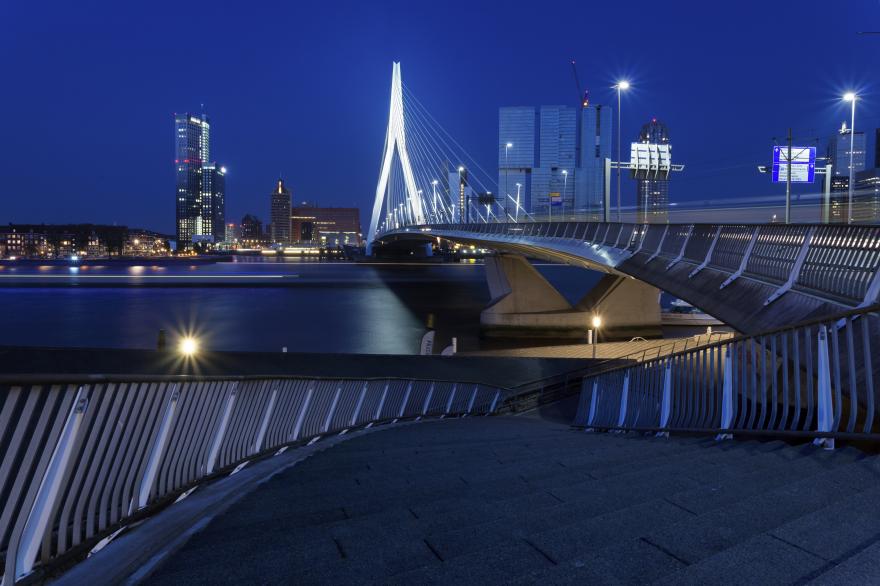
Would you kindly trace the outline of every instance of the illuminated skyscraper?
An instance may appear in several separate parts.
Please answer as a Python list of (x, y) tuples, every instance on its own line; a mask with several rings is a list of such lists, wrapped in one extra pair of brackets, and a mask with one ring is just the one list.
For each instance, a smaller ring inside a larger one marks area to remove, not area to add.
[[(637, 179), (637, 221), (641, 223), (668, 223), (669, 195), (669, 179)], [(667, 127), (653, 117), (650, 122), (644, 125), (639, 133), (638, 142), (646, 144), (669, 145), (669, 133)]]
[(178, 251), (192, 250), (193, 236), (202, 234), (202, 164), (210, 160), (210, 123), (205, 115), (198, 116), (187, 113), (175, 115), (175, 154), (176, 176), (176, 234)]
[(279, 177), (276, 187), (270, 195), (270, 239), (273, 244), (281, 244), (286, 245), (291, 243), (291, 192), (284, 185), (283, 180)]
[(210, 160), (210, 124), (206, 115), (184, 113), (175, 115), (176, 214), (177, 251), (187, 251), (192, 249), (194, 237), (217, 242), (224, 240), (225, 205), (226, 193), (225, 179), (226, 169)]

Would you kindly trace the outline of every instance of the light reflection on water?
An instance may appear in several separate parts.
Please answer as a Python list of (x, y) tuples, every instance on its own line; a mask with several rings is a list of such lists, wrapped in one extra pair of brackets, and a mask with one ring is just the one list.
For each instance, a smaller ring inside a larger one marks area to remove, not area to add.
[[(8, 286), (12, 281), (0, 281), (0, 328), (4, 333), (3, 345), (154, 348), (160, 328), (168, 332), (170, 345), (181, 332), (197, 332), (204, 348), (223, 350), (280, 351), (285, 345), (289, 351), (408, 354), (416, 353), (428, 313), (436, 314), (437, 332), (436, 347), (443, 348), (456, 335), (461, 350), (479, 348), (479, 312), (490, 301), (482, 264), (406, 265), (330, 263), (235, 262), (203, 265), (110, 267), (82, 266), (77, 274), (71, 274), (70, 267), (5, 267), (5, 274), (58, 276), (46, 282), (31, 282), (24, 286)], [(151, 275), (180, 276), (286, 276), (283, 286), (183, 286), (100, 286), (102, 280), (84, 277), (84, 273), (142, 283)], [(566, 287), (579, 294), (587, 290), (595, 275), (573, 267), (555, 266), (540, 269), (565, 293)], [(45, 286), (62, 284), (64, 274), (77, 286)]]

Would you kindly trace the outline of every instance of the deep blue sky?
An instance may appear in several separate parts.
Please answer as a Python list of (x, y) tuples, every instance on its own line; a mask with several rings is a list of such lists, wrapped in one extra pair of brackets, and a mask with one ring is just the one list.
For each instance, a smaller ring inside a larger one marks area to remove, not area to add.
[(612, 82), (623, 75), (635, 85), (624, 104), (624, 144), (654, 115), (669, 125), (676, 161), (688, 165), (671, 187), (672, 201), (780, 193), (753, 169), (768, 158), (773, 136), (783, 137), (789, 125), (802, 137), (821, 137), (820, 147), (849, 112), (838, 96), (853, 86), (863, 93), (855, 125), (869, 129), (869, 156), (873, 156), (873, 128), (880, 125), (880, 85), (877, 81), (880, 36), (857, 36), (859, 30), (880, 30), (879, 0), (673, 1), (577, 2), (250, 2), (246, 3), (49, 1), (7, 0), (0, 5), (0, 222), (85, 221), (139, 225), (171, 232), (174, 220), (172, 112), (197, 111), (203, 102), (212, 119), (214, 158), (228, 166), (228, 217), (238, 220), (245, 211), (267, 216), (269, 191), (280, 171), (299, 199), (330, 205), (359, 205), (365, 226), (382, 150), (392, 60), (401, 60), (405, 83), (459, 141), (489, 169), (496, 167), (497, 109), (502, 105), (573, 103), (576, 96), (568, 61), (577, 58), (582, 81), (597, 102), (613, 102)]

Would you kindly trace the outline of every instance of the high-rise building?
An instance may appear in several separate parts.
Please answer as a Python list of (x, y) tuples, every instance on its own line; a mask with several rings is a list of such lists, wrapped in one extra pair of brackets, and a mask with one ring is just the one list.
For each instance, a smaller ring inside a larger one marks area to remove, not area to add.
[(612, 133), (612, 111), (609, 107), (591, 104), (586, 99), (582, 106), (503, 107), (499, 109), (499, 176), (498, 181), (499, 191), (508, 211), (514, 210), (518, 190), (522, 207), (534, 214), (549, 214), (598, 212), (602, 204), (604, 169), (604, 159), (610, 157)]
[(270, 229), (270, 239), (273, 244), (281, 244), (285, 245), (291, 243), (291, 191), (284, 186), (283, 180), (279, 178), (276, 186), (270, 195), (270, 218), (271, 222)]
[(191, 250), (194, 236), (202, 233), (202, 165), (210, 159), (210, 125), (207, 117), (185, 113), (175, 115), (175, 149), (176, 181), (176, 234), (178, 251)]
[(210, 160), (210, 123), (205, 113), (198, 116), (189, 113), (175, 114), (176, 215), (177, 251), (192, 251), (194, 239), (219, 242), (224, 236), (226, 188), (225, 183), (226, 169)]
[(341, 246), (345, 244), (359, 245), (361, 241), (359, 214), (359, 208), (327, 207), (316, 207), (306, 203), (291, 209), (291, 236), (293, 243), (312, 244), (326, 246)]
[[(637, 183), (637, 221), (641, 223), (664, 223), (668, 221), (669, 198), (669, 180), (656, 178), (638, 178)], [(650, 122), (643, 125), (638, 137), (638, 142), (644, 144), (669, 145), (670, 151), (669, 134), (667, 127), (653, 117)]]
[(205, 163), (202, 167), (202, 234), (211, 236), (214, 242), (218, 243), (225, 240), (225, 215), (226, 168), (211, 161), (211, 163)]
[(864, 132), (852, 132), (843, 122), (840, 130), (829, 140), (827, 157), (832, 166), (832, 174), (839, 176), (849, 176), (850, 162), (850, 151), (852, 147), (852, 165), (854, 174), (866, 169), (866, 144)]
[(240, 236), (242, 244), (246, 246), (260, 246), (264, 244), (263, 223), (255, 216), (247, 213), (242, 219), (240, 225)]

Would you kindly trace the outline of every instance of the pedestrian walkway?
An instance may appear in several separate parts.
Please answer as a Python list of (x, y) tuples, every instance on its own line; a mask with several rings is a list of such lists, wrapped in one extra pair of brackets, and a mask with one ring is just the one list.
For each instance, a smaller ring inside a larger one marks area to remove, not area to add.
[(284, 583), (307, 584), (575, 584), (642, 583), (681, 584), (864, 584), (880, 582), (880, 460), (851, 448), (829, 451), (781, 442), (731, 441), (719, 443), (706, 438), (650, 438), (641, 436), (585, 433), (567, 425), (530, 417), (493, 417), (433, 421), (379, 431), (338, 444), (275, 476), (205, 527), (146, 581), (152, 584)]

